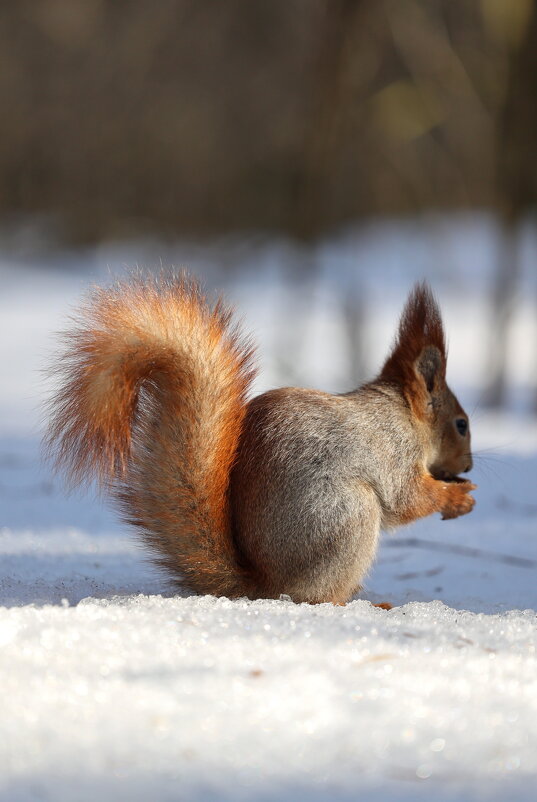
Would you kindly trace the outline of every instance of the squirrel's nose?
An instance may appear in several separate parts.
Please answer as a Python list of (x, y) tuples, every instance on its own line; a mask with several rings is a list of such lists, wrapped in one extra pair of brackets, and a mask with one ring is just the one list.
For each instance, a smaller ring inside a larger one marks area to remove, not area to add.
[(468, 472), (472, 469), (473, 465), (473, 461), (470, 457), (470, 459), (467, 465), (462, 472), (464, 472), (462, 473)]

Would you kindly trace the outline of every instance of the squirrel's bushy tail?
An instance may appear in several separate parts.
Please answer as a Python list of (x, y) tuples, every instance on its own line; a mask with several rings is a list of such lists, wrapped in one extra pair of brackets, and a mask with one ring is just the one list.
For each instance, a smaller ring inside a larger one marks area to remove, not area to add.
[(96, 289), (65, 336), (67, 347), (52, 367), (60, 385), (51, 403), (51, 421), (46, 443), (58, 466), (65, 469), (73, 482), (96, 477), (119, 501), (126, 520), (140, 527), (144, 541), (154, 550), (158, 562), (197, 592), (231, 596), (251, 595), (254, 582), (239, 561), (232, 536), (228, 486), (245, 412), (246, 394), (252, 378), (252, 350), (232, 324), (229, 311), (219, 302), (211, 309), (195, 284), (184, 278), (163, 277), (150, 279), (140, 278), (119, 283), (110, 289)]

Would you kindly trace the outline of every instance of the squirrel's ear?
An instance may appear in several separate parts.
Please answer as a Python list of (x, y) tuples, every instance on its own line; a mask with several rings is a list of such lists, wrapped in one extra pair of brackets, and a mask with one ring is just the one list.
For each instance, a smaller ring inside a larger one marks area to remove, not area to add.
[(429, 394), (433, 394), (435, 389), (439, 382), (444, 380), (445, 374), (445, 362), (440, 351), (436, 346), (431, 345), (424, 348), (415, 363), (415, 369), (418, 375), (423, 379), (426, 389)]
[(414, 288), (409, 297), (402, 314), (394, 347), (381, 372), (380, 379), (400, 385), (408, 399), (419, 414), (424, 414), (430, 405), (431, 398), (445, 381), (446, 363), (446, 350), (444, 332), (439, 307), (427, 283), (420, 283)]

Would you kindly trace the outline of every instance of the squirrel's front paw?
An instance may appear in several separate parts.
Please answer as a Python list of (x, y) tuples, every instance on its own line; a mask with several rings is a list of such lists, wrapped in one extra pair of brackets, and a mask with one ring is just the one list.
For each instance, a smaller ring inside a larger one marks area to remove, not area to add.
[(470, 513), (475, 504), (475, 499), (469, 494), (471, 490), (476, 489), (476, 485), (469, 481), (454, 483), (445, 483), (444, 488), (446, 497), (444, 506), (442, 508), (442, 520), (452, 519)]

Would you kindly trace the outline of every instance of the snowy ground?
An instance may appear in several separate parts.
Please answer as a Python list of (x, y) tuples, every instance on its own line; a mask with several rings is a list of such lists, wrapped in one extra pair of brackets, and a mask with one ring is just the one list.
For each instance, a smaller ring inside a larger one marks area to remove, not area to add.
[[(47, 276), (5, 263), (0, 308), (0, 353), (7, 371), (0, 393), (0, 696), (0, 799), (12, 802), (92, 800), (229, 800), (298, 801), (359, 800), (535, 800), (537, 770), (537, 426), (520, 417), (475, 416), (474, 445), (484, 458), (476, 461), (477, 507), (470, 517), (444, 522), (434, 517), (385, 538), (365, 594), (344, 608), (173, 596), (164, 578), (153, 570), (131, 535), (118, 525), (113, 514), (91, 495), (66, 497), (60, 482), (39, 461), (35, 406), (43, 387), (34, 373), (48, 347), (48, 332), (61, 326), (60, 316), (88, 281), (87, 265), (66, 277), (60, 272)], [(451, 375), (472, 393), (468, 367), (457, 368), (456, 350), (451, 348)], [(393, 602), (390, 613), (372, 607), (368, 600)], [(259, 300), (243, 290), (243, 312)], [(261, 329), (268, 313), (260, 308), (255, 318)], [(381, 321), (388, 342), (394, 325)], [(469, 331), (472, 322), (462, 313), (460, 323)]]

